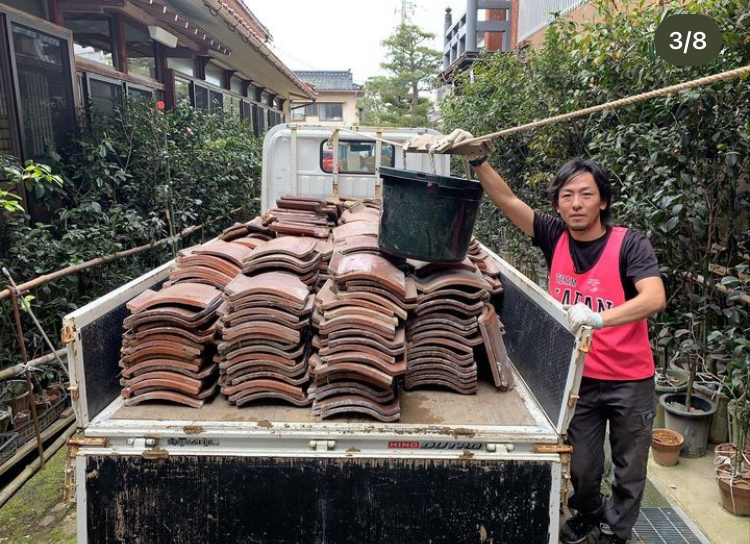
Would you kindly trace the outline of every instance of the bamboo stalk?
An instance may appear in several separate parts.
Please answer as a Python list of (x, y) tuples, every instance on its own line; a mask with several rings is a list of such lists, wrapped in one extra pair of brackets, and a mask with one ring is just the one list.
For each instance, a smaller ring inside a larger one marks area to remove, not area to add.
[[(155, 247), (169, 243), (173, 241), (172, 237), (167, 237), (157, 241), (127, 250), (104, 256), (95, 258), (85, 262), (62, 269), (52, 273), (41, 276), (27, 282), (23, 283), (18, 286), (18, 291), (22, 293), (45, 284), (49, 282), (87, 269), (114, 261), (126, 257), (147, 251)], [(242, 210), (242, 207), (238, 207), (229, 211), (228, 215), (213, 219), (201, 224), (188, 227), (182, 230), (177, 236), (183, 238), (217, 221), (218, 219), (228, 217), (232, 214)], [(10, 297), (11, 292), (7, 288), (0, 291), (0, 301)]]

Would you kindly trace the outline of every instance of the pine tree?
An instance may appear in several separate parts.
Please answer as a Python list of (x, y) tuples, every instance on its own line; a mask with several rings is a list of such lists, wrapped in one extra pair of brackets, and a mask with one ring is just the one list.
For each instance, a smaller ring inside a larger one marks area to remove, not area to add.
[(406, 22), (397, 27), (393, 34), (383, 41), (382, 45), (386, 48), (386, 60), (380, 66), (390, 74), (371, 78), (366, 82), (366, 94), (362, 101), (362, 110), (361, 121), (363, 125), (380, 126), (396, 125), (401, 126), (425, 126), (429, 124), (428, 116), (431, 106), (430, 99), (419, 94), (422, 91), (431, 89), (440, 65), (441, 53), (424, 45), (428, 41), (434, 38), (434, 35), (423, 31), (417, 26)]

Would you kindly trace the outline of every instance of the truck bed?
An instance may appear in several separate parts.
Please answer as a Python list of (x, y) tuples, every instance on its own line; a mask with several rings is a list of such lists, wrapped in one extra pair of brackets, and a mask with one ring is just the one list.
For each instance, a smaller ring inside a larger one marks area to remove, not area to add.
[[(490, 383), (479, 381), (477, 395), (462, 395), (446, 391), (426, 390), (400, 391), (401, 415), (400, 424), (428, 424), (470, 426), (533, 426), (539, 424), (525, 403), (519, 387), (507, 392), (500, 392)], [(301, 408), (279, 403), (274, 405), (266, 404), (239, 408), (229, 404), (225, 397), (219, 395), (199, 409), (195, 409), (166, 403), (152, 403), (127, 407), (118, 400), (119, 407), (114, 410), (110, 418), (120, 420), (182, 421), (191, 422), (244, 422), (266, 421), (280, 423), (314, 423), (318, 422), (377, 423), (373, 418), (334, 417), (323, 420), (312, 415), (310, 407)]]

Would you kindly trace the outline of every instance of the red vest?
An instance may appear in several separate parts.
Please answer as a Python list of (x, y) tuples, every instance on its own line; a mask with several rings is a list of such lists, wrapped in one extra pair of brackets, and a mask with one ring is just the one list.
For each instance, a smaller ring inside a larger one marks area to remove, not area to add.
[[(613, 227), (600, 258), (590, 270), (581, 274), (576, 273), (569, 245), (570, 238), (567, 230), (563, 232), (554, 250), (550, 272), (550, 294), (561, 303), (573, 305), (581, 301), (598, 313), (624, 303), (626, 299), (620, 276), (619, 257), (627, 229), (622, 227)], [(654, 375), (654, 362), (648, 338), (646, 319), (629, 324), (604, 328), (593, 332), (591, 349), (586, 358), (582, 376), (605, 380), (635, 380), (648, 378)]]

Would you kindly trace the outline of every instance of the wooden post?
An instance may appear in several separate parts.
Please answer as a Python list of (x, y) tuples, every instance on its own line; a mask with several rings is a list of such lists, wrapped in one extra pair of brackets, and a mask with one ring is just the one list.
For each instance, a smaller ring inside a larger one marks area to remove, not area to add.
[(114, 14), (112, 17), (112, 25), (113, 39), (115, 50), (115, 68), (121, 72), (127, 74), (128, 72), (128, 57), (125, 32), (125, 19), (119, 14)]
[(63, 12), (60, 5), (59, 0), (47, 0), (48, 11), (49, 15), (49, 20), (53, 23), (60, 26), (64, 26), (64, 17)]

